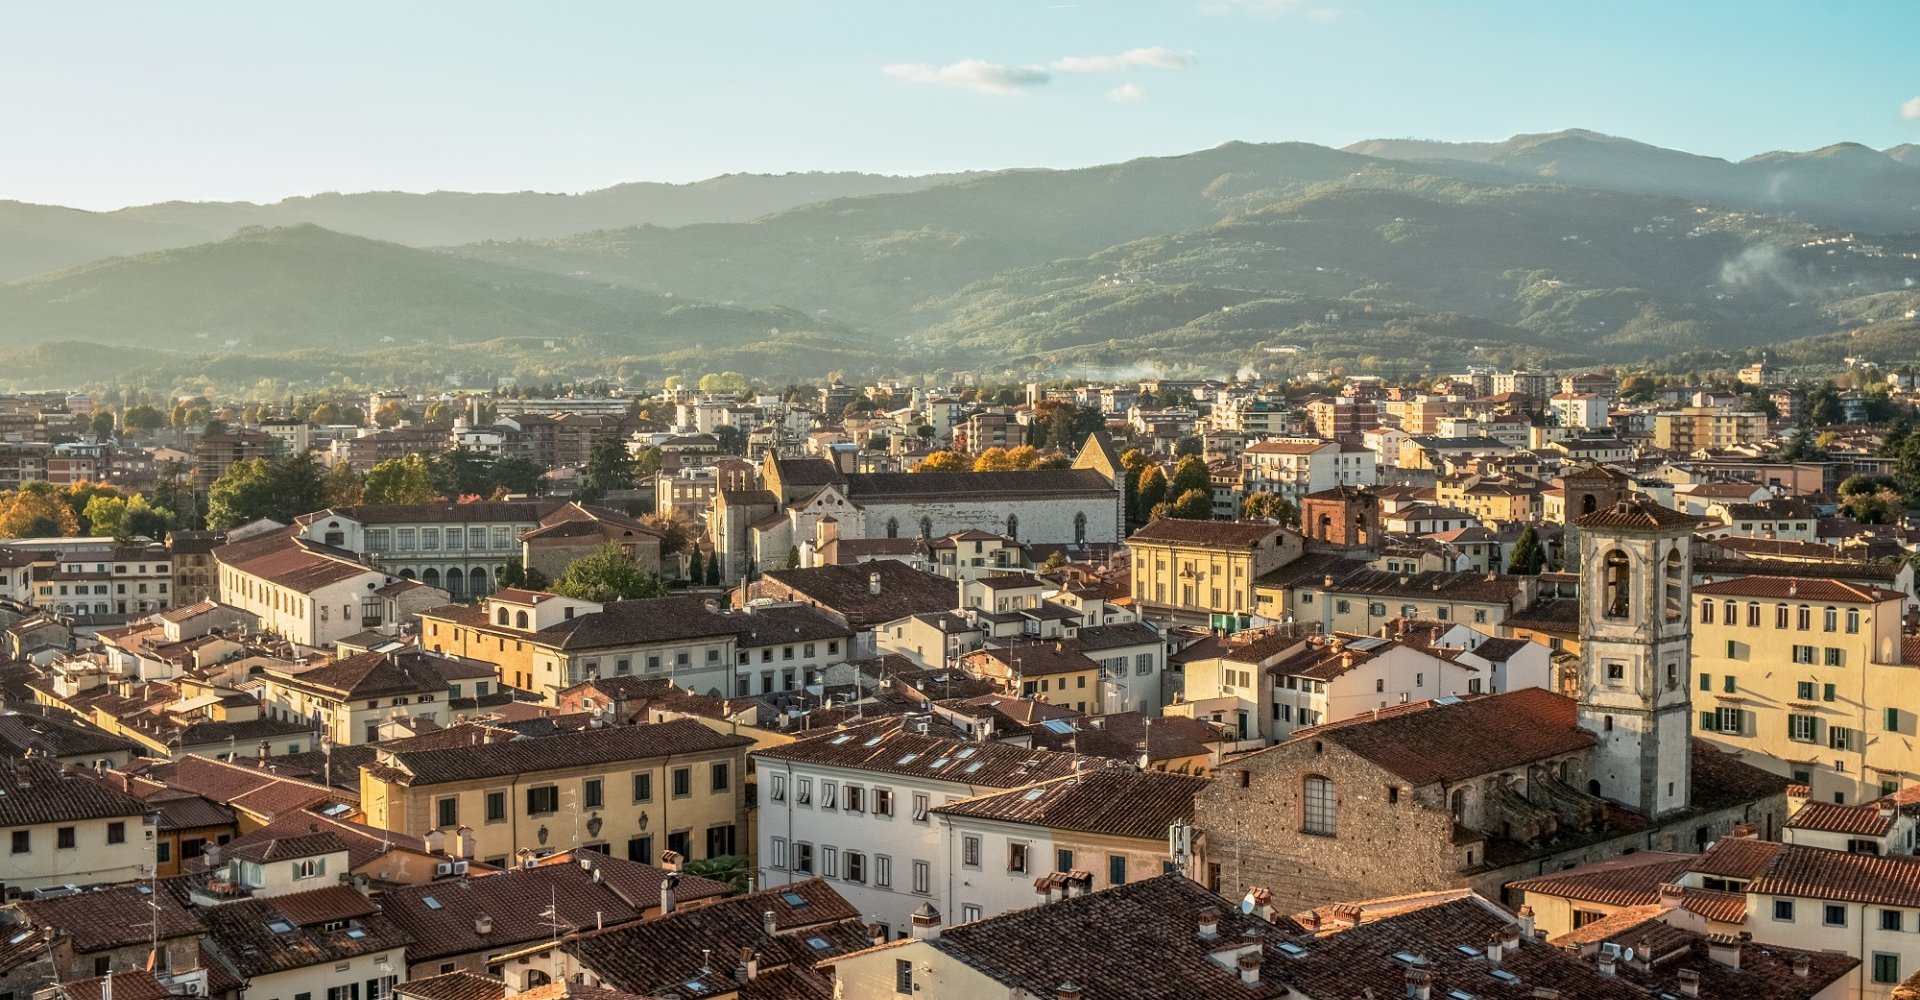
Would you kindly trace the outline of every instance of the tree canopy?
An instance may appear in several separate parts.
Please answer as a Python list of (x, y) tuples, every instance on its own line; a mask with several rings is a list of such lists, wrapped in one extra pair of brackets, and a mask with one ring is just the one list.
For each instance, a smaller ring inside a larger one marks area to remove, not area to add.
[(610, 542), (596, 552), (573, 561), (551, 589), (556, 594), (599, 603), (660, 596), (665, 593), (665, 588), (659, 577), (642, 569), (625, 555), (617, 542)]

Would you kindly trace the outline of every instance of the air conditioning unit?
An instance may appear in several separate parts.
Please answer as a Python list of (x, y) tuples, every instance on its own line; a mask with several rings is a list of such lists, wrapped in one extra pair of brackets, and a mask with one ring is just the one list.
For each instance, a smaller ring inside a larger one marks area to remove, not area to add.
[(461, 860), (452, 863), (452, 872), (455, 874), (465, 874), (469, 869), (470, 865), (469, 861)]
[(192, 996), (197, 996), (201, 994), (201, 984), (196, 981), (189, 981), (184, 983), (185, 995)]
[(454, 870), (454, 865), (450, 862), (440, 862), (435, 865), (435, 875), (445, 875), (452, 874)]

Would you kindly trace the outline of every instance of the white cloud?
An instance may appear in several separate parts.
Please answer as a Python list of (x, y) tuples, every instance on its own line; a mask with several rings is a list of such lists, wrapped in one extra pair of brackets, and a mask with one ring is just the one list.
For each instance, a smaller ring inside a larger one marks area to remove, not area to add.
[(1920, 96), (1915, 96), (1902, 103), (1900, 109), (1900, 114), (1903, 120), (1912, 121), (1920, 120)]
[(1156, 46), (1131, 49), (1114, 55), (1065, 57), (1050, 64), (1052, 71), (1069, 74), (1092, 74), (1117, 72), (1134, 68), (1154, 68), (1170, 70), (1186, 69), (1195, 63), (1195, 53)]
[(910, 82), (953, 86), (984, 93), (1005, 95), (1018, 93), (1047, 83), (1052, 78), (1045, 68), (1037, 66), (1017, 66), (992, 63), (978, 59), (966, 59), (942, 66), (920, 63), (887, 65), (882, 71), (890, 77)]
[(1105, 92), (1104, 96), (1107, 100), (1117, 103), (1137, 103), (1146, 99), (1147, 93), (1145, 89), (1137, 84), (1128, 82)]

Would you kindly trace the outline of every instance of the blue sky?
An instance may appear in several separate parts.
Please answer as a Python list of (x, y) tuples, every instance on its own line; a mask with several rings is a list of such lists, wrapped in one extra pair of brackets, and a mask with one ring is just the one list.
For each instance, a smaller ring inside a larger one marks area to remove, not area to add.
[(1243, 141), (1298, 140), (1337, 145), (1374, 137), (1488, 139), (1579, 126), (1726, 158), (1854, 140), (1880, 148), (1920, 140), (1920, 2), (1480, 2), (1476, 0), (886, 0), (497, 3), (478, 0), (26, 3), (0, 3), (0, 197), (101, 209), (175, 198), (264, 200), (329, 190), (584, 190), (629, 180), (690, 180), (725, 172), (836, 169), (905, 172), (1087, 164)]

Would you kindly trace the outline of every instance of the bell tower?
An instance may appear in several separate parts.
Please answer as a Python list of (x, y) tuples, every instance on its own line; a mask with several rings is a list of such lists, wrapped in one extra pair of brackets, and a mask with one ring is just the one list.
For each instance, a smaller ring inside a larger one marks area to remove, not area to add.
[(1691, 539), (1696, 519), (1644, 499), (1629, 497), (1578, 518), (1582, 580), (1580, 586), (1580, 633), (1582, 664), (1577, 712), (1579, 725), (1594, 735), (1598, 748), (1589, 776), (1601, 795), (1655, 818), (1686, 808), (1690, 800), (1690, 746)]

